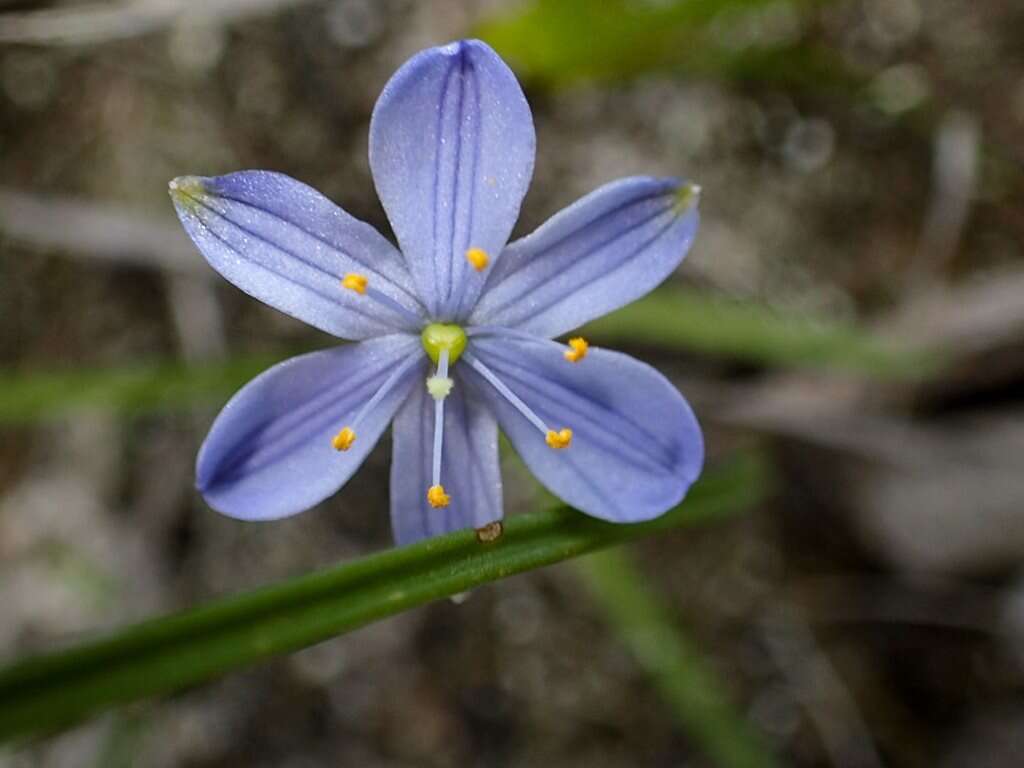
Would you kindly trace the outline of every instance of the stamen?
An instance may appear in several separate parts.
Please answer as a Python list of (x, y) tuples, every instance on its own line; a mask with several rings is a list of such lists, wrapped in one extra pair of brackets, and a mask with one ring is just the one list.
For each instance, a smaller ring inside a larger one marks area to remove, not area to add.
[[(436, 508), (449, 506), (450, 498), (441, 484), (441, 464), (443, 452), (444, 410), (445, 397), (435, 398), (435, 404), (432, 464), (432, 484), (427, 493), (427, 499), (431, 506)], [(449, 350), (444, 348), (439, 351), (438, 367), (436, 376), (431, 378), (448, 379)]]
[(564, 352), (564, 358), (570, 362), (576, 363), (582, 360), (587, 354), (589, 346), (588, 342), (583, 337), (576, 337), (569, 339), (568, 344), (570, 348)]
[(555, 449), (563, 449), (568, 447), (571, 443), (573, 434), (571, 429), (564, 428), (559, 431), (551, 430), (548, 431), (545, 438), (547, 445)]
[(474, 247), (469, 249), (464, 253), (467, 260), (477, 272), (482, 272), (489, 265), (489, 257), (486, 251), (482, 249)]
[(390, 392), (421, 359), (413, 355), (407, 362), (396, 367), (392, 373), (370, 399), (360, 409), (349, 425), (342, 428), (332, 439), (332, 446), (339, 451), (347, 451), (355, 441), (357, 436), (355, 429), (366, 415)]
[(422, 318), (379, 290), (370, 287), (368, 276), (356, 273), (347, 273), (341, 281), (342, 287), (374, 300), (400, 315), (412, 324), (417, 326), (422, 323)]
[(366, 293), (368, 282), (368, 278), (364, 275), (353, 273), (347, 273), (342, 280), (341, 285), (345, 288), (351, 290), (362, 295)]
[(408, 372), (420, 362), (421, 358), (412, 355), (411, 359), (396, 368), (380, 388), (366, 404), (362, 407), (353, 420), (353, 426), (358, 425), (361, 421), (405, 376)]
[(447, 507), (451, 501), (450, 497), (445, 491), (442, 485), (438, 484), (429, 487), (427, 494), (427, 499), (432, 508), (440, 508)]
[(346, 426), (338, 432), (338, 434), (333, 438), (332, 443), (333, 447), (339, 451), (347, 451), (356, 439), (356, 432), (350, 427)]
[(572, 439), (572, 430), (565, 428), (557, 431), (549, 428), (543, 420), (485, 365), (468, 351), (463, 354), (463, 358), (480, 374), (545, 437), (545, 441), (550, 447), (558, 449), (569, 447)]

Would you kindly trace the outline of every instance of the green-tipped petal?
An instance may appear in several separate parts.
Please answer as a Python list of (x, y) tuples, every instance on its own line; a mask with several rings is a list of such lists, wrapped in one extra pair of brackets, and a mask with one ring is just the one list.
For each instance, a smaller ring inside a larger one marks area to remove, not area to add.
[(698, 228), (699, 187), (673, 178), (632, 177), (607, 184), (557, 214), (533, 233), (509, 245), (490, 276), (482, 296), (470, 318), (470, 325), (505, 326), (547, 337), (558, 336), (636, 300), (657, 286), (676, 269), (690, 248)]

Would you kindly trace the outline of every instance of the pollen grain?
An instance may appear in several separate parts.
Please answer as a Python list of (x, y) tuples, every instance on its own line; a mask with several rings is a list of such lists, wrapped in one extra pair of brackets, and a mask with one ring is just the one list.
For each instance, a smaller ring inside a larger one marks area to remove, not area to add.
[(575, 363), (580, 362), (587, 354), (589, 347), (588, 341), (581, 337), (575, 337), (568, 340), (569, 349), (564, 352), (564, 356), (567, 361)]
[(430, 487), (427, 492), (427, 499), (431, 507), (436, 508), (443, 508), (449, 505), (451, 498), (445, 491), (442, 485), (438, 484)]
[(564, 428), (558, 431), (552, 430), (548, 430), (545, 440), (548, 446), (555, 449), (563, 449), (569, 447), (572, 441), (573, 433), (571, 429)]
[(482, 272), (489, 265), (489, 256), (485, 250), (474, 247), (469, 249), (464, 253), (467, 260), (477, 272)]
[(337, 433), (332, 440), (332, 446), (339, 451), (347, 451), (355, 441), (356, 435), (355, 431), (350, 427), (346, 426)]
[(341, 284), (344, 288), (352, 290), (362, 295), (366, 293), (368, 282), (368, 278), (364, 275), (356, 273), (347, 273), (342, 280)]

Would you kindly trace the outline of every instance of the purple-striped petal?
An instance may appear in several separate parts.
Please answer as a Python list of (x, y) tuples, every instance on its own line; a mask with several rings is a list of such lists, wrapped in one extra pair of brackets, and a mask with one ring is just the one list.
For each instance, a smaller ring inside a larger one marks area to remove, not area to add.
[[(415, 331), (423, 311), (400, 253), (371, 226), (352, 217), (315, 190), (282, 174), (264, 171), (245, 171), (214, 178), (183, 177), (171, 182), (171, 194), (181, 222), (211, 266), (239, 288), (275, 308), (340, 338), (362, 339), (398, 331)], [(348, 272), (367, 276), (370, 288), (385, 297), (384, 302), (342, 287), (341, 281)], [(403, 309), (391, 308), (390, 301)]]
[(456, 379), (455, 387), (445, 401), (445, 422), (441, 481), (451, 500), (447, 508), (431, 508), (425, 495), (431, 483), (434, 401), (422, 386), (409, 398), (396, 415), (393, 430), (393, 449), (391, 473), (391, 516), (394, 538), (399, 545), (409, 544), (422, 539), (465, 528), (479, 528), (502, 517), (502, 490), (498, 451), (498, 434), (496, 421), (477, 396)]
[[(384, 88), (375, 108), (370, 126), (369, 155), (375, 185), (427, 309), (435, 320), (455, 320), (467, 314), (511, 233), (533, 171), (535, 136), (530, 108), (512, 72), (489, 46), (473, 39), (423, 51), (404, 64)], [(478, 273), (467, 261), (466, 252), (475, 247), (488, 253), (491, 265)]]
[(568, 428), (574, 433), (569, 447), (557, 450), (547, 446), (544, 435), (472, 368), (460, 360), (461, 373), (486, 400), (506, 435), (531, 471), (553, 494), (589, 515), (614, 522), (636, 522), (655, 518), (677, 504), (700, 473), (704, 457), (702, 432), (688, 404), (672, 384), (654, 369), (623, 354), (592, 348), (578, 364), (564, 359), (565, 347), (550, 341), (505, 333), (499, 336), (472, 336), (470, 353), (482, 362), (553, 430)]
[[(417, 337), (398, 334), (299, 356), (276, 365), (250, 382), (232, 398), (216, 419), (200, 451), (197, 462), (197, 486), (212, 507), (229, 516), (246, 520), (270, 520), (290, 516), (313, 506), (340, 489), (372, 449), (397, 410), (415, 387), (421, 387), (427, 362)], [(355, 425), (356, 440), (348, 450), (340, 453), (332, 446), (332, 439), (379, 391), (389, 390)]]
[(698, 228), (698, 188), (678, 180), (635, 176), (605, 185), (552, 217), (533, 233), (509, 245), (489, 277), (483, 293), (470, 318), (469, 325), (506, 326), (549, 338), (566, 332), (629, 303), (649, 292), (675, 270), (690, 248)]

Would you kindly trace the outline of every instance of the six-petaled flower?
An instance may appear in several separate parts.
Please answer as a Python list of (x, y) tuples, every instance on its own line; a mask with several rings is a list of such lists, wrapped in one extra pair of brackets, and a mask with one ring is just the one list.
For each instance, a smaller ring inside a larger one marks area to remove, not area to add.
[(309, 187), (278, 173), (251, 170), (214, 178), (184, 177), (171, 181), (171, 195), (182, 223), (211, 266), (247, 293), (325, 332), (358, 342), (300, 356), (273, 367), (245, 386), (218, 415), (197, 459), (197, 486), (214, 509), (244, 520), (271, 520), (302, 512), (336, 492), (356, 470), (392, 421), (391, 516), (396, 540), (402, 544), (464, 527), (484, 528), (503, 517), (498, 449), (499, 425), (531, 471), (557, 496), (587, 514), (614, 522), (635, 522), (658, 516), (679, 502), (700, 472), (703, 460), (702, 433), (686, 401), (660, 373), (628, 356), (593, 347), (576, 335), (563, 344), (551, 340), (648, 293), (678, 266), (698, 231), (698, 188), (674, 178), (632, 177), (608, 184), (563, 210), (530, 235), (507, 245), (533, 171), (535, 138), (530, 110), (514, 75), (490, 48), (476, 40), (421, 51), (388, 82), (372, 114), (369, 151), (373, 179), (401, 250), (367, 224), (355, 219)]

